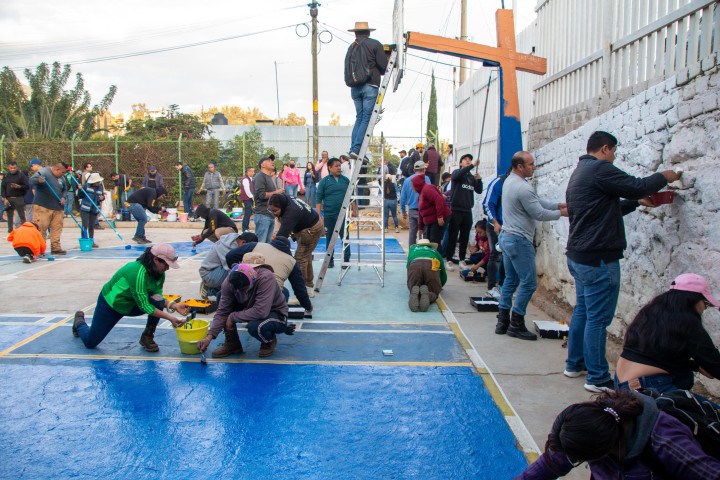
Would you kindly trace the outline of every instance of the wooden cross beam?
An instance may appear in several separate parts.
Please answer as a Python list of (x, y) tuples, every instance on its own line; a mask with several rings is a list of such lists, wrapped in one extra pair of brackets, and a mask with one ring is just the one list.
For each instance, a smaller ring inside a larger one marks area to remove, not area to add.
[(500, 66), (500, 89), (501, 93), (500, 126), (498, 157), (498, 174), (504, 173), (509, 166), (512, 155), (522, 149), (522, 142), (516, 72), (521, 71), (541, 75), (545, 74), (547, 70), (546, 58), (516, 52), (513, 11), (499, 8), (496, 13), (497, 35), (497, 48), (460, 40), (412, 32), (408, 32), (406, 39), (406, 47), (475, 60), (483, 61), (487, 64)]

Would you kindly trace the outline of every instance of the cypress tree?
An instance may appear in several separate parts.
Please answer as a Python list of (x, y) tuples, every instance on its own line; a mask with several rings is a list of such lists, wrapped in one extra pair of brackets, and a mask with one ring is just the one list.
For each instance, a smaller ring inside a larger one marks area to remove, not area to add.
[(431, 79), (431, 84), (430, 101), (428, 111), (426, 129), (426, 140), (428, 144), (436, 144), (438, 135), (437, 110), (437, 97), (435, 85), (434, 71), (433, 69)]

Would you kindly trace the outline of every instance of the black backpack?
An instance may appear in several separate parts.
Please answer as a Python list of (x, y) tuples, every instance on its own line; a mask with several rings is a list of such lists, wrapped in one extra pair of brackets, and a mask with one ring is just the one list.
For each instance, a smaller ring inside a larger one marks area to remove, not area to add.
[(672, 416), (683, 423), (690, 429), (705, 453), (720, 460), (720, 410), (716, 409), (711, 402), (701, 400), (687, 390), (676, 390), (660, 394), (655, 389), (641, 389), (640, 393), (652, 397), (660, 410)]
[(368, 62), (366, 48), (362, 45), (366, 39), (359, 40), (355, 40), (348, 49), (345, 60), (344, 76), (347, 87), (360, 87), (367, 83), (371, 77), (371, 73), (368, 67)]

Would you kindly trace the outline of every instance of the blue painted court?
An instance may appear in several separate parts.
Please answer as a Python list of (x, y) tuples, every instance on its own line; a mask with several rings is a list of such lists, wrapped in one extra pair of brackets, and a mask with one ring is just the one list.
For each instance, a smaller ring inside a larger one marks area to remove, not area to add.
[[(181, 354), (174, 330), (164, 320), (156, 332), (159, 353), (148, 353), (137, 343), (146, 319), (124, 317), (97, 348), (89, 351), (71, 333), (71, 309), (40, 313), (0, 313), (0, 401), (4, 408), (0, 412), (4, 435), (0, 447), (0, 478), (126, 478), (351, 479), (464, 479), (469, 478), (510, 479), (528, 464), (501, 412), (437, 306), (424, 313), (411, 313), (407, 307), (404, 263), (388, 263), (385, 288), (380, 288), (373, 270), (348, 272), (342, 287), (335, 285), (332, 269), (321, 292), (313, 300), (313, 318), (299, 321), (295, 336), (281, 335), (274, 356), (260, 360), (257, 342), (240, 329), (245, 353), (201, 364), (197, 356)], [(186, 286), (194, 280), (204, 247), (191, 254), (188, 242), (176, 247), (184, 263), (176, 274), (184, 276), (165, 292), (189, 298), (197, 289)], [(140, 251), (118, 248), (93, 251), (100, 265), (134, 258)], [(61, 288), (91, 288), (97, 294), (103, 282), (81, 281)], [(42, 272), (65, 268), (73, 262), (56, 262)], [(93, 305), (79, 305), (76, 309), (85, 308), (90, 321)], [(211, 350), (223, 343), (222, 335), (211, 344)]]

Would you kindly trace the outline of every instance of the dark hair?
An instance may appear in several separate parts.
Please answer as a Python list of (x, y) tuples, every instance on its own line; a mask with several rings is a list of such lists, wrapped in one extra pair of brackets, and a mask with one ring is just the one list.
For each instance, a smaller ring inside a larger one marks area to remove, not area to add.
[(167, 195), (168, 193), (167, 189), (165, 187), (161, 186), (160, 186), (155, 189), (157, 197), (159, 197), (163, 195)]
[(449, 144), (448, 146), (451, 150), (452, 149), (454, 148), (453, 145), (453, 144)]
[(250, 172), (249, 171), (254, 169), (256, 167), (252, 166), (248, 166), (245, 170), (246, 173)]
[(598, 152), (603, 146), (607, 146), (611, 149), (615, 147), (618, 142), (616, 137), (607, 132), (603, 131), (596, 131), (589, 137), (586, 149), (587, 153)]
[(228, 282), (232, 285), (237, 289), (242, 290), (240, 289), (245, 289), (250, 286), (250, 281), (244, 273), (236, 271), (231, 271), (228, 276)]
[(258, 242), (258, 238), (255, 233), (251, 232), (242, 232), (244, 233), (240, 234), (238, 238), (244, 241), (246, 242), (244, 243)]
[(653, 357), (663, 358), (669, 354), (675, 355), (686, 347), (687, 331), (694, 331), (701, 322), (701, 316), (695, 308), (696, 304), (706, 298), (700, 293), (677, 290), (672, 289), (659, 295), (642, 307), (629, 326), (625, 335), (624, 347), (633, 349)]
[(513, 156), (511, 160), (511, 167), (513, 170), (518, 168), (519, 166), (524, 165), (525, 165), (525, 152), (518, 152), (513, 155)]
[(446, 172), (444, 173), (443, 173), (441, 177), (442, 181), (446, 181), (445, 180), (450, 178), (453, 176), (450, 173)]
[(12, 160), (8, 162), (8, 166), (17, 166), (17, 162), (13, 160)]
[(84, 171), (87, 167), (92, 165), (92, 163), (91, 162), (87, 162), (83, 164), (83, 169)]
[(284, 214), (287, 207), (289, 198), (286, 194), (282, 193), (278, 194), (276, 193), (271, 196), (268, 201), (268, 205), (280, 208), (281, 211), (280, 216)]
[(335, 163), (341, 163), (340, 159), (334, 157), (330, 159), (329, 159), (327, 163), (327, 168), (329, 168), (333, 167)]
[[(638, 395), (630, 391), (610, 391), (601, 394), (591, 401), (571, 405), (561, 412), (555, 420), (552, 427), (545, 446), (546, 450), (564, 453), (570, 461), (576, 462), (600, 459), (610, 454), (617, 454), (618, 459), (624, 455), (623, 449), (624, 438), (623, 425), (633, 421), (643, 413), (643, 402)], [(606, 410), (608, 408), (615, 412), (617, 419), (613, 413)]]
[(406, 150), (400, 150), (399, 153), (403, 153), (407, 154)]
[(306, 165), (306, 169), (314, 172), (315, 170), (313, 162), (308, 161)]
[(115, 173), (111, 173), (111, 178), (115, 176), (118, 176), (121, 175), (117, 172), (113, 172)]
[[(157, 280), (162, 277), (163, 273), (158, 271), (157, 267), (153, 261), (156, 257), (151, 252), (151, 247), (146, 247), (143, 253), (137, 260), (139, 262), (144, 266), (149, 275), (152, 279)], [(158, 259), (162, 262), (165, 260)]]
[(482, 220), (478, 220), (475, 225), (475, 228), (479, 228), (478, 227), (484, 230), (487, 230), (487, 221), (484, 219), (480, 219)]

